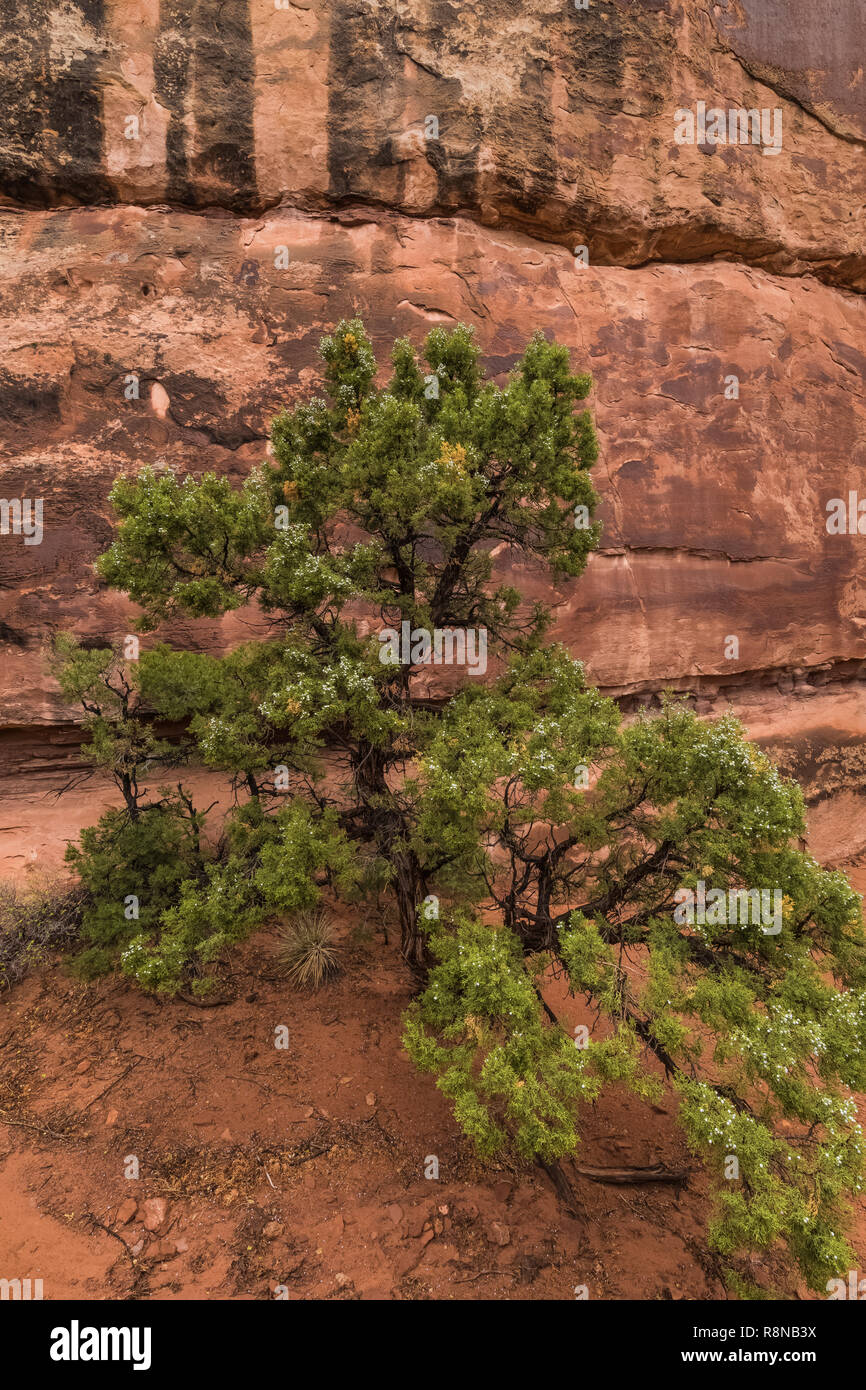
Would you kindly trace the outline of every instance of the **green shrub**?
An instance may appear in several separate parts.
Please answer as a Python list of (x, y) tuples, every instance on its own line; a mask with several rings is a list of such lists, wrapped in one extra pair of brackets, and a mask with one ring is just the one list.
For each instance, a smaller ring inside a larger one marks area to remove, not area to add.
[(190, 822), (183, 804), (168, 798), (164, 804), (143, 809), (133, 820), (125, 809), (111, 809), (102, 815), (96, 825), (82, 830), (78, 843), (67, 846), (66, 861), (74, 868), (87, 893), (80, 934), (86, 948), (73, 959), (73, 968), (84, 978), (92, 978), (111, 970), (133, 938), (158, 930), (163, 913), (177, 901), (182, 885), (193, 875), (202, 873), (197, 827)]

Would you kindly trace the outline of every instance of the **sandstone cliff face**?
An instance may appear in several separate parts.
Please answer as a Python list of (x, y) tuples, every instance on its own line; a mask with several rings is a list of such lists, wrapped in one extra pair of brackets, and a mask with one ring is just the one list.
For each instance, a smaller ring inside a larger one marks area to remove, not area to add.
[[(33, 0), (25, 33), (16, 5), (4, 3), (8, 61), (1, 119), (3, 188), (9, 199), (28, 204), (122, 202), (259, 212), (282, 202), (314, 213), (355, 200), (420, 216), (458, 212), (490, 226), (506, 224), (567, 246), (587, 244), (594, 264), (636, 265), (655, 260), (688, 261), (720, 255), (861, 290), (866, 286), (866, 255), (862, 234), (866, 84), (861, 66), (866, 23), (860, 0), (746, 0), (705, 6), (694, 0), (592, 0), (584, 11), (571, 0), (490, 0), (476, 7), (453, 0), (111, 0)], [(673, 111), (702, 99), (712, 106), (782, 110), (784, 136), (780, 153), (769, 157), (752, 147), (675, 144)]]
[[(315, 381), (317, 338), (347, 312), (363, 315), (381, 353), (397, 331), (419, 340), (432, 323), (474, 322), (492, 372), (506, 372), (536, 327), (556, 336), (594, 376), (605, 537), (583, 580), (554, 595), (560, 631), (605, 689), (643, 700), (668, 684), (761, 713), (763, 736), (827, 778), (828, 756), (849, 770), (840, 785), (860, 785), (856, 750), (866, 718), (862, 536), (827, 533), (826, 502), (866, 488), (866, 240), (866, 78), (862, 67), (866, 14), (857, 0), (729, 0), (594, 0), (582, 11), (570, 0), (492, 0), (479, 7), (438, 0), (32, 0), (27, 20), (6, 0), (0, 8), (6, 51), (0, 119), (1, 497), (44, 498), (44, 540), (0, 535), (0, 723), (8, 731), (61, 724), (66, 716), (44, 672), (40, 643), (62, 621), (93, 637), (127, 631), (128, 606), (97, 585), (89, 565), (111, 535), (106, 493), (115, 474), (154, 460), (239, 474), (263, 456), (269, 416)], [(700, 104), (781, 116), (782, 147), (676, 142), (677, 112)], [(174, 634), (203, 646), (232, 641), (249, 630), (238, 619)], [(519, 583), (535, 594), (544, 577), (526, 571)]]

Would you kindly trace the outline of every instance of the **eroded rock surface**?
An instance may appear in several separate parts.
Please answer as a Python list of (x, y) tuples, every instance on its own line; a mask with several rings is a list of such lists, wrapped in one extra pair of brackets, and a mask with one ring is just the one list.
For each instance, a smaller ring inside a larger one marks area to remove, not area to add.
[[(111, 535), (107, 491), (115, 474), (154, 461), (239, 475), (263, 456), (269, 416), (315, 384), (317, 339), (344, 314), (362, 313), (381, 355), (397, 332), (419, 341), (432, 323), (474, 322), (491, 372), (506, 373), (535, 328), (556, 336), (594, 376), (605, 537), (583, 580), (555, 594), (559, 630), (604, 688), (637, 700), (670, 685), (694, 691), (704, 707), (769, 691), (780, 747), (795, 729), (803, 765), (829, 748), (845, 749), (843, 784), (856, 786), (865, 654), (862, 558), (866, 537), (827, 534), (826, 502), (866, 487), (865, 13), (857, 0), (727, 0), (593, 0), (584, 12), (568, 0), (497, 0), (475, 7), (439, 0), (249, 0), (33, 0), (26, 24), (9, 0), (0, 11), (7, 51), (0, 108), (0, 414), (3, 497), (44, 498), (43, 543), (0, 535), (0, 722), (8, 731), (61, 726), (67, 717), (44, 671), (41, 643), (62, 622), (89, 636), (117, 636), (130, 626), (126, 602), (97, 584), (90, 565)], [(782, 147), (676, 143), (676, 111), (714, 106), (781, 113)], [(214, 648), (249, 632), (238, 618), (174, 631), (175, 639)], [(540, 594), (544, 577), (520, 570), (521, 587)], [(810, 721), (802, 706), (820, 690), (822, 713)], [(728, 637), (739, 638), (738, 658), (725, 657)], [(827, 699), (836, 690), (838, 718), (828, 718)]]

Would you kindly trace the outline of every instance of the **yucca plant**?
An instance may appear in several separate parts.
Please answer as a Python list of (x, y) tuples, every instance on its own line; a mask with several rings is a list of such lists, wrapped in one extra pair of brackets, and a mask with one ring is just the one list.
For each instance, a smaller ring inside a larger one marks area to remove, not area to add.
[(298, 913), (291, 922), (281, 927), (279, 932), (280, 940), (278, 959), (292, 984), (297, 987), (318, 989), (327, 977), (339, 970), (339, 949), (335, 946), (336, 922), (329, 913), (321, 909)]

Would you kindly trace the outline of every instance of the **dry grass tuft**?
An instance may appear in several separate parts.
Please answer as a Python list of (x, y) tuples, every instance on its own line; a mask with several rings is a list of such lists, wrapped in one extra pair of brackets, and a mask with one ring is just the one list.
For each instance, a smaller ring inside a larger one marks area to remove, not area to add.
[(320, 909), (300, 913), (288, 924), (280, 928), (280, 945), (277, 958), (292, 984), (299, 988), (319, 988), (325, 980), (339, 970), (339, 950), (334, 943), (336, 932), (336, 923), (329, 913)]
[(42, 962), (51, 951), (68, 948), (77, 942), (86, 895), (81, 887), (71, 887), (61, 879), (49, 877), (32, 881), (22, 887), (8, 882), (0, 883), (0, 992), (10, 989), (24, 978), (30, 968)]

